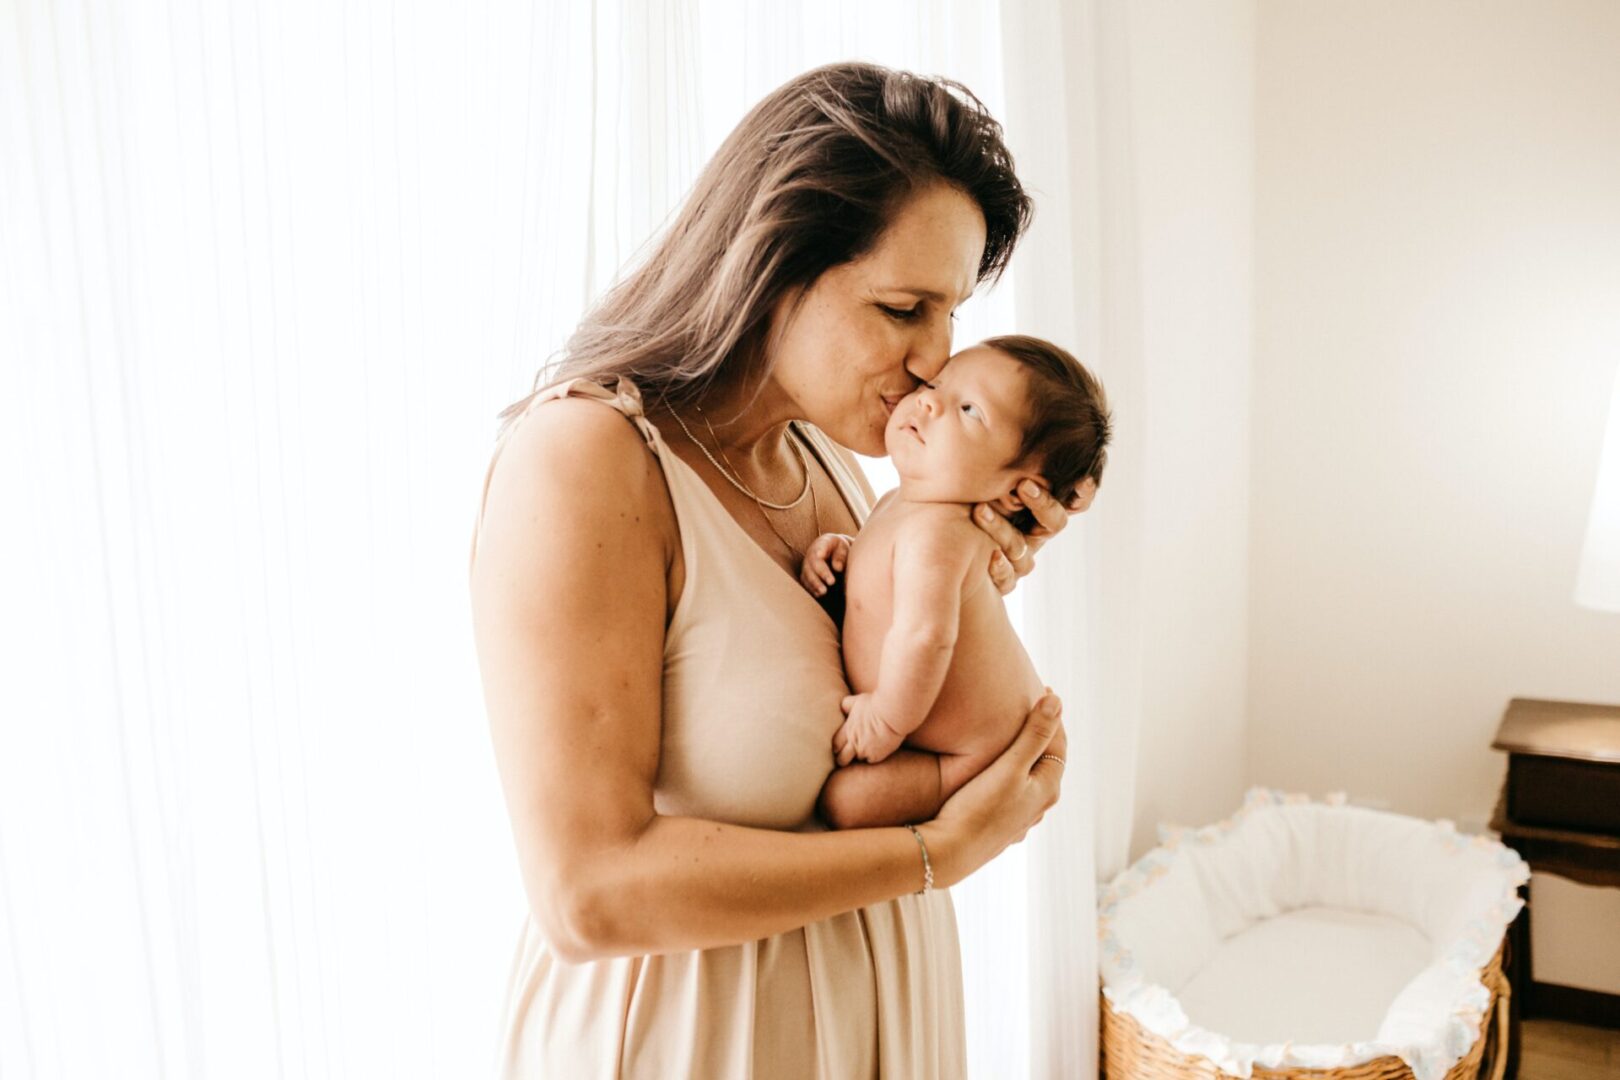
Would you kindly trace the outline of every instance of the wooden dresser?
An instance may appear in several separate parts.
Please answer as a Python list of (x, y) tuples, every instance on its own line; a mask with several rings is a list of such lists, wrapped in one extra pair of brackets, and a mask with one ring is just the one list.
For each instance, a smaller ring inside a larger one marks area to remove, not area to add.
[[(1515, 698), (1508, 704), (1492, 747), (1508, 753), (1508, 769), (1490, 827), (1536, 871), (1550, 873), (1587, 885), (1620, 887), (1620, 707)], [(1514, 1028), (1520, 1016), (1552, 1018), (1620, 1029), (1620, 995), (1533, 981), (1531, 972), (1530, 929), (1531, 908), (1527, 905), (1510, 932), (1507, 969), (1513, 992)], [(1518, 1031), (1512, 1031), (1509, 1075), (1517, 1058)]]

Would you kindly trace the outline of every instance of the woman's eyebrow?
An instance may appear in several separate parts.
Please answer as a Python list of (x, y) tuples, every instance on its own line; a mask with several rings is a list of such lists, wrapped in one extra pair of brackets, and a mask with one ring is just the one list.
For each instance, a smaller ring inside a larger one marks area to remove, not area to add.
[(943, 302), (947, 299), (944, 294), (937, 291), (908, 286), (891, 286), (888, 291), (905, 293), (919, 299)]

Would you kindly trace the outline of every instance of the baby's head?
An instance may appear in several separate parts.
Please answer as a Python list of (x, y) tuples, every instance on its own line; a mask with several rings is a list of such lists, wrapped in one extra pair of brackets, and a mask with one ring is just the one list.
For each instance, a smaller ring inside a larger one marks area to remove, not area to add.
[(1034, 518), (1015, 493), (1016, 485), (1025, 478), (1036, 479), (1059, 500), (1067, 502), (1088, 477), (1100, 484), (1111, 429), (1108, 408), (1101, 384), (1068, 352), (1043, 340), (1019, 334), (986, 340), (953, 356), (932, 383), (924, 384), (897, 404), (886, 429), (886, 444), (907, 498), (919, 501), (992, 503), (1026, 531), (1034, 526)]

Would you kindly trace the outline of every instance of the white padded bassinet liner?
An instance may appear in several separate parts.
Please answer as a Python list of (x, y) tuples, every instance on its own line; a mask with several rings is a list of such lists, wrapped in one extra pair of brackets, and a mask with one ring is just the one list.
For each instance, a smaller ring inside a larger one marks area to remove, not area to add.
[(1099, 898), (1100, 965), (1104, 989), (1114, 1009), (1128, 1014), (1183, 1052), (1206, 1056), (1228, 1073), (1248, 1078), (1255, 1063), (1272, 1068), (1338, 1068), (1393, 1054), (1410, 1064), (1418, 1080), (1437, 1080), (1468, 1051), (1477, 1035), (1490, 994), (1478, 978), (1522, 904), (1516, 893), (1530, 872), (1518, 855), (1491, 838), (1462, 836), (1447, 822), (1432, 822), (1344, 805), (1343, 795), (1322, 803), (1257, 787), (1234, 817), (1201, 829), (1161, 829), (1162, 843), (1103, 889)]

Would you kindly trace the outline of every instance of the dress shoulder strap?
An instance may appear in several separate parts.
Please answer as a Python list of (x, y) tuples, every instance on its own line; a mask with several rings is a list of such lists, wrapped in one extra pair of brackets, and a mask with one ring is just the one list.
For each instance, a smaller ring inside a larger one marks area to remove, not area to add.
[(537, 390), (503, 425), (498, 434), (485, 475), (476, 513), (469, 559), (469, 571), (475, 558), (485, 505), (494, 470), (501, 453), (512, 433), (535, 409), (546, 403), (568, 397), (584, 398), (597, 401), (618, 411), (635, 426), (652, 453), (661, 459), (666, 449), (657, 429), (646, 417), (639, 389), (630, 379), (620, 376), (612, 389), (599, 382), (585, 377), (568, 379)]

